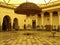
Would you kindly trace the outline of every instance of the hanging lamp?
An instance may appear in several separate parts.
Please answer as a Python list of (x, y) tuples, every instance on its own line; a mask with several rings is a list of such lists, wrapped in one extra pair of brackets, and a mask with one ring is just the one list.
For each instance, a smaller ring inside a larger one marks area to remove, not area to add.
[(13, 11), (17, 14), (21, 14), (30, 15), (38, 14), (41, 13), (42, 9), (34, 3), (28, 2), (26, 2), (21, 4)]

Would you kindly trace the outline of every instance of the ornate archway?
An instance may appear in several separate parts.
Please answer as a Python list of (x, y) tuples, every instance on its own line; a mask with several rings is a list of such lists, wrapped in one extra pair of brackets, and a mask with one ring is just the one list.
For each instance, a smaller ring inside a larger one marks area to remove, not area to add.
[(7, 14), (3, 19), (2, 27), (2, 31), (10, 31), (11, 29), (11, 19)]

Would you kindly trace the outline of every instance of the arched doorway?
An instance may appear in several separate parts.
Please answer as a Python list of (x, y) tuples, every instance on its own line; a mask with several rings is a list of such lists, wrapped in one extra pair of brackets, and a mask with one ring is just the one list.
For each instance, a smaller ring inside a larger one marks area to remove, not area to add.
[(36, 20), (32, 20), (32, 28), (35, 29), (36, 27)]
[(26, 29), (26, 24), (24, 24), (24, 29)]
[(8, 15), (4, 17), (3, 20), (2, 27), (2, 31), (10, 31), (11, 29), (11, 19)]
[(16, 18), (14, 18), (13, 25), (13, 29), (18, 30), (18, 19)]

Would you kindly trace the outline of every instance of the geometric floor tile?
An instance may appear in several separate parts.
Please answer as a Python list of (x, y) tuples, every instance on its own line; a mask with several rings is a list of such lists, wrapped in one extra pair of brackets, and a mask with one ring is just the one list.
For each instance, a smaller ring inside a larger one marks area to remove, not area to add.
[(60, 32), (56, 32), (55, 37), (53, 37), (53, 34), (51, 32), (47, 31), (12, 31), (14, 32), (11, 31), (9, 32), (0, 32), (0, 45), (60, 45)]

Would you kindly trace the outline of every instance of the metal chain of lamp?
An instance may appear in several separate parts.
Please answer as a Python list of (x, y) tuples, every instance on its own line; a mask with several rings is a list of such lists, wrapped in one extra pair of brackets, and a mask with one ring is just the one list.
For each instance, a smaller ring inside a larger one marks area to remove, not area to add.
[(4, 3), (8, 5), (20, 5), (18, 4), (8, 4), (12, 1), (10, 0), (3, 0)]
[(6, 0), (2, 0), (5, 2), (3, 3), (10, 4), (8, 3), (12, 0), (8, 0), (6, 3)]
[[(46, 0), (44, 0), (45, 4), (47, 4)], [(48, 3), (51, 1), (52, 0), (49, 0)]]

